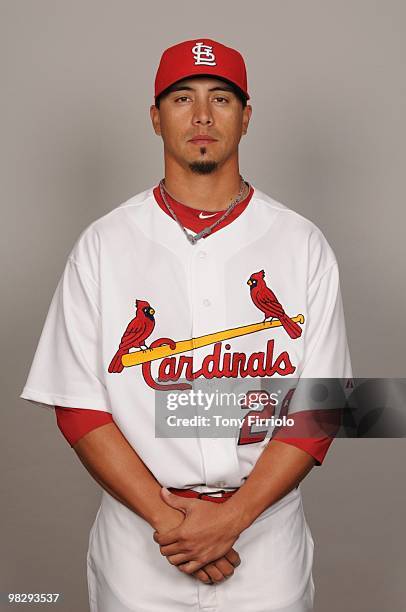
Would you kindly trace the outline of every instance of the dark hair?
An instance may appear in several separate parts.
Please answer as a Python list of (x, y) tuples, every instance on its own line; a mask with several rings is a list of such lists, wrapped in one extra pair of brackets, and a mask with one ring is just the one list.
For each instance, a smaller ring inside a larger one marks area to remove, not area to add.
[[(224, 81), (232, 88), (233, 92), (240, 101), (244, 109), (247, 104), (247, 99), (245, 95), (241, 89), (236, 85), (227, 79), (220, 77), (213, 77), (214, 78), (218, 78)], [(174, 83), (161, 92), (155, 99), (155, 105), (159, 110), (160, 104), (161, 99), (168, 95), (173, 89), (176, 83)], [(212, 77), (211, 75), (197, 75), (192, 78), (199, 78), (199, 76), (205, 77)]]

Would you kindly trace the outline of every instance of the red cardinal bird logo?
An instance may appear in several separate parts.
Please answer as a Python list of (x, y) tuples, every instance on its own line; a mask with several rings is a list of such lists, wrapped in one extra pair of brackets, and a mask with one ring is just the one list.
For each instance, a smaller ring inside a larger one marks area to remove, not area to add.
[(108, 368), (108, 373), (120, 373), (124, 367), (121, 360), (123, 355), (129, 353), (129, 348), (140, 348), (143, 350), (151, 350), (145, 343), (146, 338), (148, 338), (154, 329), (155, 323), (154, 315), (155, 311), (147, 301), (137, 299), (135, 303), (136, 307), (136, 315), (129, 323), (121, 339), (119, 347)]
[(273, 318), (277, 318), (291, 338), (295, 339), (301, 336), (302, 331), (301, 327), (286, 314), (282, 306), (275, 295), (270, 288), (268, 288), (264, 280), (265, 272), (262, 270), (252, 274), (247, 282), (250, 287), (250, 292), (252, 300), (257, 308), (261, 310), (265, 315), (264, 322), (270, 317), (271, 322)]

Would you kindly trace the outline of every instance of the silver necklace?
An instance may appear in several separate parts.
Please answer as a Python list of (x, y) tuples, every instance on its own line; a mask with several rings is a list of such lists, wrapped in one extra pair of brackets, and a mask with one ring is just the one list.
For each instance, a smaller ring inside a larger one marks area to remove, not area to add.
[(211, 225), (205, 228), (195, 235), (193, 235), (187, 231), (180, 221), (167, 200), (165, 193), (165, 191), (170, 195), (164, 184), (164, 179), (161, 180), (159, 184), (160, 192), (165, 205), (173, 218), (179, 225), (189, 241), (192, 245), (196, 244), (198, 240), (211, 233), (214, 228), (226, 218), (243, 198), (245, 188), (248, 187), (248, 194), (250, 190), (250, 184), (245, 181), (240, 174), (241, 181), (240, 186), (240, 190), (237, 196), (230, 204), (222, 216)]

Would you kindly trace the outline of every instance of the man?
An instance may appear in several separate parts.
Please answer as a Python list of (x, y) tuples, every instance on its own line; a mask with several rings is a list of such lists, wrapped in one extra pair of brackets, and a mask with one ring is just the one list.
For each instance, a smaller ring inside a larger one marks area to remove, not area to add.
[(236, 436), (207, 437), (202, 426), (195, 436), (157, 435), (160, 400), (170, 392), (190, 391), (197, 382), (242, 384), (247, 396), (267, 381), (295, 377), (352, 377), (336, 259), (321, 231), (314, 224), (247, 183), (239, 174), (238, 145), (247, 132), (251, 115), (245, 65), (241, 53), (211, 39), (201, 38), (173, 45), (163, 53), (155, 79), (155, 104), (149, 108), (153, 129), (163, 139), (165, 175), (160, 184), (134, 196), (86, 228), (73, 247), (53, 299), (22, 397), (56, 411), (59, 427), (90, 473), (103, 488), (102, 501), (90, 534), (87, 561), (90, 609), (95, 612), (204, 610), (208, 611), (305, 612), (313, 609), (314, 587), (312, 575), (313, 541), (303, 513), (299, 484), (314, 466), (321, 464), (332, 438), (326, 436), (282, 435), (284, 429), (257, 430), (247, 420), (250, 404), (238, 406), (241, 425)]

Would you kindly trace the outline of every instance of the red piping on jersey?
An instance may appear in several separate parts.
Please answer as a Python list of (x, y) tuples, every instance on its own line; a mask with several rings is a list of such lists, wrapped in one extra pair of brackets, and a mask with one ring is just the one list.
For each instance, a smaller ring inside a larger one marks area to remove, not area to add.
[[(213, 223), (224, 214), (225, 210), (211, 212), (208, 210), (196, 209), (186, 205), (177, 201), (168, 194), (164, 193), (170, 205), (179, 219), (183, 226), (197, 233)], [(245, 209), (248, 205), (254, 193), (254, 188), (251, 186), (248, 194), (245, 199), (238, 203), (230, 214), (219, 224), (210, 232), (213, 233), (228, 225), (238, 217)], [(155, 200), (162, 210), (172, 218), (171, 214), (168, 210), (163, 201), (158, 184), (153, 190)], [(198, 216), (203, 215), (203, 219)]]

